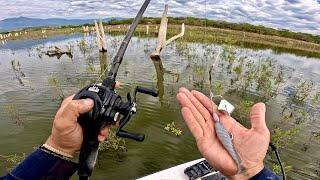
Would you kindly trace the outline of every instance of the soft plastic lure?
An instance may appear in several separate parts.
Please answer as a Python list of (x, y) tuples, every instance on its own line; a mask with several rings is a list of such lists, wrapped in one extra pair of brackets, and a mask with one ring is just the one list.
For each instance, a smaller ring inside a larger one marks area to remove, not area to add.
[[(239, 172), (243, 171), (243, 167), (241, 166), (241, 162), (242, 162), (238, 154), (235, 149), (232, 141), (233, 139), (220, 121), (220, 119), (217, 114), (213, 112), (213, 118), (215, 122), (215, 129), (217, 136), (219, 140), (230, 155), (234, 161), (237, 165), (238, 169), (238, 173)], [(213, 108), (213, 95), (214, 94), (210, 93), (211, 97), (212, 105)], [(229, 116), (229, 111), (227, 111), (227, 112)]]
[(241, 171), (241, 160), (238, 154), (235, 149), (233, 144), (232, 139), (229, 134), (228, 132), (222, 124), (219, 119), (218, 115), (215, 113), (213, 113), (213, 115), (215, 122), (215, 129), (217, 136), (219, 140), (223, 145), (224, 147), (228, 152), (237, 165), (238, 169), (238, 171)]

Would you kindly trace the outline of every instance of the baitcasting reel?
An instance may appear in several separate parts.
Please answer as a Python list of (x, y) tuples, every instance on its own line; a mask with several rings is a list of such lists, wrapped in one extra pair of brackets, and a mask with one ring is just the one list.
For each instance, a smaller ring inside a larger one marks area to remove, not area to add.
[(89, 98), (94, 101), (94, 106), (92, 110), (88, 113), (81, 115), (78, 119), (78, 123), (82, 126), (84, 133), (83, 143), (81, 148), (79, 160), (79, 169), (78, 173), (80, 177), (84, 172), (84, 176), (90, 176), (95, 164), (98, 152), (99, 141), (98, 141), (97, 137), (101, 129), (109, 125), (115, 124), (119, 121), (119, 125), (116, 134), (117, 136), (125, 138), (129, 138), (138, 141), (143, 141), (145, 136), (141, 134), (130, 132), (123, 130), (124, 126), (128, 123), (132, 115), (136, 113), (136, 93), (142, 93), (150, 95), (154, 97), (158, 97), (158, 92), (155, 90), (137, 86), (134, 93), (134, 97), (132, 100), (130, 93), (127, 94), (127, 102), (123, 101), (120, 95), (118, 95), (114, 89), (109, 87), (102, 84), (97, 85), (90, 85), (86, 87), (81, 90), (75, 95), (74, 99), (82, 99)]
[(115, 87), (115, 83), (118, 70), (122, 62), (126, 49), (143, 14), (151, 0), (146, 0), (143, 4), (131, 25), (114, 58), (113, 62), (106, 79), (104, 80), (102, 84), (97, 85), (97, 84), (90, 85), (84, 88), (78, 93), (75, 95), (74, 99), (81, 99), (90, 98), (94, 100), (94, 106), (91, 112), (81, 115), (78, 119), (79, 124), (83, 127), (83, 141), (80, 152), (78, 173), (79, 179), (84, 180), (89, 178), (95, 165), (98, 153), (99, 142), (97, 137), (101, 129), (109, 125), (119, 122), (119, 126), (115, 134), (121, 137), (133, 139), (139, 141), (144, 141), (144, 135), (125, 131), (123, 128), (125, 125), (136, 112), (136, 96), (137, 92), (151, 95), (155, 97), (158, 96), (157, 91), (141, 87), (136, 87), (133, 100), (128, 92), (127, 97), (127, 102), (122, 101), (121, 96), (118, 95), (114, 89)]

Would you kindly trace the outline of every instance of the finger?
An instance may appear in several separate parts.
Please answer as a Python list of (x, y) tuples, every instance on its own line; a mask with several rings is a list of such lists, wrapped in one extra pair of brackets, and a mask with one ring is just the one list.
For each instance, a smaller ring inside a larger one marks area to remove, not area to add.
[(217, 110), (217, 105), (208, 98), (207, 96), (200, 92), (195, 90), (194, 90), (192, 91), (191, 92), (207, 110), (211, 113), (213, 113), (213, 111), (214, 111), (219, 114), (221, 113)]
[(192, 103), (187, 97), (184, 93), (178, 93), (177, 98), (179, 101), (181, 106), (184, 107), (188, 107), (197, 121), (200, 125), (202, 127), (203, 131), (206, 131), (207, 128), (206, 127), (205, 119), (203, 117), (200, 113)]
[(107, 137), (109, 132), (109, 128), (107, 127), (105, 128), (103, 128), (100, 132), (98, 136), (98, 140), (100, 144), (101, 142), (102, 144), (103, 140), (104, 142)]
[(251, 128), (258, 131), (263, 131), (267, 129), (266, 122), (265, 123), (265, 118), (266, 108), (264, 103), (256, 103), (252, 108), (250, 114)]
[(118, 81), (116, 81), (115, 88), (119, 88), (120, 86), (120, 82)]
[(185, 107), (184, 106), (181, 110), (183, 117), (189, 129), (195, 138), (196, 140), (202, 137), (203, 137), (203, 131), (201, 127), (193, 115), (189, 108)]
[(221, 122), (228, 131), (230, 132), (233, 126), (234, 127), (235, 125), (239, 125), (239, 127), (243, 127), (242, 125), (237, 122), (230, 116), (228, 116), (222, 113), (217, 109), (217, 105), (213, 102), (206, 96), (202, 93), (198, 91), (193, 90), (191, 93), (195, 96), (204, 107), (206, 107), (207, 110), (212, 113), (214, 112), (217, 113), (221, 121)]
[(179, 89), (179, 92), (184, 93), (192, 103), (202, 115), (205, 119), (207, 121), (211, 121), (212, 123), (212, 117), (209, 112), (197, 98), (187, 89), (183, 87)]

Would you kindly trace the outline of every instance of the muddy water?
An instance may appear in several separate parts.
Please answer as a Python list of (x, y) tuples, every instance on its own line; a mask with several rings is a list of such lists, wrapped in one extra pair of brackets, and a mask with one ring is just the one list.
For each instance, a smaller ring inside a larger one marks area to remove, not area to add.
[[(118, 93), (124, 95), (136, 86), (154, 87), (160, 89), (160, 98), (155, 98), (144, 95), (138, 95), (138, 112), (126, 129), (147, 134), (143, 143), (126, 140), (127, 151), (121, 154), (109, 151), (100, 153), (97, 167), (94, 172), (93, 179), (131, 179), (143, 176), (200, 157), (193, 139), (182, 119), (179, 107), (175, 97), (177, 91), (180, 86), (201, 90), (208, 95), (207, 69), (212, 63), (212, 58), (205, 58), (203, 52), (209, 47), (213, 51), (222, 50), (222, 45), (187, 44), (189, 50), (179, 48), (174, 44), (166, 48), (163, 52), (161, 61), (152, 61), (149, 57), (155, 46), (156, 40), (152, 38), (140, 39), (136, 37), (131, 41), (118, 74), (118, 80), (122, 82)], [(108, 52), (104, 55), (99, 55), (95, 48), (94, 37), (78, 35), (71, 36), (59, 36), (47, 39), (9, 42), (0, 46), (0, 155), (30, 153), (34, 147), (41, 145), (49, 134), (52, 121), (60, 102), (59, 95), (69, 95), (78, 91), (80, 87), (94, 81), (104, 69), (109, 67), (112, 59), (123, 36), (107, 36)], [(312, 120), (308, 120), (298, 125), (289, 122), (286, 126), (296, 126), (300, 129), (299, 133), (290, 139), (291, 143), (281, 150), (281, 157), (287, 166), (293, 166), (287, 175), (293, 179), (319, 179), (320, 159), (320, 140), (311, 133), (319, 132), (319, 111), (313, 108)], [(290, 54), (277, 54), (269, 50), (260, 50), (240, 49), (236, 48), (236, 56), (246, 56), (253, 60), (268, 57), (274, 59), (275, 63), (284, 67), (287, 78), (282, 89), (293, 87), (304, 80), (312, 80), (315, 84), (312, 91), (319, 91), (320, 81), (320, 59), (301, 57)], [(287, 92), (281, 91), (279, 96), (268, 103), (267, 120), (270, 127), (280, 119), (280, 104), (286, 101)], [(42, 52), (47, 50), (51, 46), (57, 46), (65, 49), (68, 44), (72, 45), (73, 53), (72, 59), (65, 55), (59, 58), (46, 56)], [(165, 124), (173, 122), (184, 132), (178, 137), (164, 130)], [(229, 78), (227, 73), (217, 70), (216, 81), (222, 82)], [(9, 165), (1, 158), (0, 165), (0, 173), (4, 174)], [(239, 100), (238, 96), (231, 93), (225, 97), (232, 99)], [(80, 45), (83, 38), (89, 45), (84, 48)], [(59, 81), (55, 88), (52, 84), (52, 78)], [(7, 107), (13, 107), (15, 111), (10, 111)]]

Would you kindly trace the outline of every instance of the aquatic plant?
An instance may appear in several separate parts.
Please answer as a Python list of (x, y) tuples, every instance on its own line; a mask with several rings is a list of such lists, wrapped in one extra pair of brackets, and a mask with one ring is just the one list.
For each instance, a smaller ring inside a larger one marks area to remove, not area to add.
[(163, 128), (167, 131), (170, 132), (175, 135), (178, 136), (182, 135), (182, 130), (176, 126), (174, 122), (173, 122), (166, 124), (167, 125)]
[(126, 151), (126, 143), (124, 139), (117, 136), (116, 135), (115, 130), (111, 129), (109, 129), (109, 133), (107, 138), (104, 142), (100, 144), (99, 149), (99, 151), (113, 151), (113, 150), (117, 152), (120, 151)]
[(11, 66), (16, 78), (19, 82), (20, 85), (24, 86), (24, 84), (22, 80), (23, 77), (25, 77), (25, 75), (22, 71), (21, 69), (21, 65), (19, 61), (15, 60), (12, 60), (11, 62)]
[(271, 130), (271, 143), (272, 141), (274, 145), (279, 148), (287, 147), (288, 145), (294, 143), (290, 140), (299, 132), (299, 129), (297, 128), (291, 128), (287, 130), (284, 129), (279, 127), (275, 127), (275, 128)]
[(52, 75), (52, 76), (48, 78), (48, 82), (50, 86), (51, 85), (54, 89), (54, 94), (55, 92), (54, 96), (55, 100), (57, 98), (61, 100), (61, 101), (66, 97), (63, 91), (61, 83), (59, 79), (56, 75)]
[(193, 81), (193, 85), (196, 87), (200, 88), (204, 88), (205, 82), (205, 78), (204, 78), (206, 67), (205, 67), (201, 65), (193, 65), (193, 70), (192, 68), (193, 72), (192, 75), (193, 75), (192, 77)]
[(25, 157), (25, 153), (21, 153), (20, 155), (18, 154), (1, 155), (0, 154), (0, 158), (2, 158), (4, 163), (5, 163), (6, 168), (8, 171), (13, 168), (22, 161)]
[(236, 52), (234, 47), (232, 46), (225, 46), (227, 45), (223, 46), (222, 53), (220, 57), (221, 57), (221, 60), (228, 62), (229, 66), (231, 67), (231, 66), (234, 62), (236, 59)]
[(256, 102), (249, 100), (243, 99), (235, 106), (237, 107), (233, 113), (233, 117), (243, 124), (248, 124), (248, 119), (251, 108), (254, 104)]
[[(275, 173), (279, 175), (283, 172), (281, 172), (281, 167), (278, 163), (277, 161), (273, 160), (271, 163), (271, 170)], [(289, 173), (287, 172), (292, 171), (293, 167), (291, 166), (286, 166), (286, 163), (284, 162), (282, 162), (282, 164), (284, 168), (285, 172)]]
[(78, 47), (81, 53), (85, 56), (87, 53), (92, 51), (94, 47), (94, 46), (93, 44), (88, 42), (84, 39), (80, 40), (78, 43)]
[(315, 94), (313, 98), (312, 97), (312, 102), (315, 106), (318, 105), (319, 107), (320, 103), (320, 91), (316, 93)]
[(3, 110), (4, 108), (4, 110), (8, 115), (13, 122), (19, 126), (23, 126), (25, 120), (20, 115), (19, 110), (17, 106), (18, 105), (12, 104), (5, 104)]
[(214, 91), (216, 95), (222, 95), (224, 93), (225, 87), (223, 83), (222, 82), (219, 82), (215, 83), (213, 90)]
[(314, 86), (314, 82), (310, 80), (308, 81), (304, 81), (300, 84), (297, 86), (296, 90), (292, 96), (292, 102), (296, 103), (297, 104), (301, 104), (305, 103), (305, 102), (310, 95), (312, 90)]

